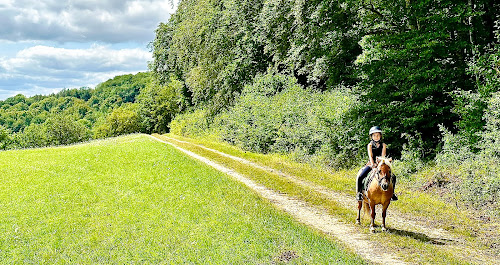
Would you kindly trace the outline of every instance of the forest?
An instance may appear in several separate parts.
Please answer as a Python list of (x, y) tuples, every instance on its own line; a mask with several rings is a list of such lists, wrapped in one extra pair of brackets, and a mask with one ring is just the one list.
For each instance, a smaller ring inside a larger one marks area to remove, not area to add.
[(446, 148), (446, 134), (453, 134), (454, 141), (476, 153), (495, 145), (498, 134), (498, 116), (495, 111), (498, 100), (500, 66), (499, 55), (499, 17), (500, 3), (492, 1), (282, 1), (185, 0), (180, 2), (178, 10), (167, 22), (160, 25), (151, 44), (154, 58), (150, 65), (153, 81), (169, 92), (170, 106), (166, 121), (176, 117), (170, 129), (180, 131), (200, 130), (200, 126), (215, 131), (227, 141), (258, 152), (301, 152), (307, 156), (319, 154), (329, 160), (360, 158), (359, 149), (366, 145), (368, 128), (374, 125), (382, 126), (392, 155), (399, 158), (405, 151), (428, 161)]
[(429, 165), (436, 168), (429, 181), (472, 187), (464, 196), (472, 203), (491, 205), (498, 201), (500, 194), (500, 128), (500, 2), (493, 0), (422, 0), (418, 1), (340, 0), (335, 1), (315, 0), (180, 0), (176, 13), (157, 27), (155, 39), (149, 44), (154, 58), (149, 64), (149, 72), (116, 77), (93, 88), (68, 89), (54, 95), (27, 97), (19, 95), (0, 102), (1, 148), (6, 149), (58, 145), (135, 132), (156, 133), (170, 132), (190, 137), (212, 137), (254, 152), (287, 154), (298, 160), (334, 168), (360, 166), (366, 159), (366, 145), (369, 141), (368, 129), (375, 124), (382, 127), (389, 155), (398, 160), (395, 164), (400, 175), (407, 178)]

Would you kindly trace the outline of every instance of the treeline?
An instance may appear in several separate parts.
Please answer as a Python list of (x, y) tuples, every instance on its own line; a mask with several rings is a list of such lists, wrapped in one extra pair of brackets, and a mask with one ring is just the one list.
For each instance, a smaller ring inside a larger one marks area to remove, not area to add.
[[(498, 24), (500, 3), (494, 0), (442, 1), (429, 0), (419, 1), (346, 1), (220, 0), (181, 0), (177, 12), (167, 22), (159, 25), (152, 46), (154, 60), (150, 66), (155, 82), (167, 89), (170, 113), (165, 122), (186, 110), (200, 111), (209, 125), (221, 117), (221, 113), (237, 112), (241, 104), (252, 108), (248, 93), (271, 98), (297, 85), (312, 93), (343, 93), (353, 104), (334, 103), (321, 107), (334, 109), (346, 107), (340, 124), (326, 118), (317, 124), (320, 131), (328, 129), (341, 132), (322, 134), (313, 148), (306, 146), (311, 144), (306, 132), (298, 143), (288, 143), (285, 148), (272, 148), (296, 128), (300, 130), (306, 121), (290, 121), (279, 115), (262, 113), (242, 121), (233, 120), (239, 115), (226, 115), (223, 121), (215, 124), (241, 124), (224, 130), (223, 139), (263, 152), (270, 150), (287, 152), (292, 149), (304, 149), (308, 153), (321, 152), (321, 148), (327, 148), (344, 153), (346, 158), (356, 157), (367, 140), (366, 133), (372, 125), (383, 127), (393, 155), (399, 157), (405, 147), (418, 151), (421, 157), (431, 159), (443, 149), (443, 130), (462, 136), (465, 145), (477, 151), (485, 128), (489, 128), (485, 114), (493, 95), (499, 90), (498, 77)], [(265, 122), (281, 125), (269, 129), (266, 136), (253, 133)], [(299, 115), (311, 104), (307, 104), (290, 116)], [(289, 104), (295, 104), (300, 98), (290, 99)], [(315, 133), (315, 128), (310, 128), (310, 135)], [(188, 125), (183, 121), (174, 123)]]
[[(160, 99), (152, 110), (162, 114), (153, 118), (158, 126), (186, 136), (211, 135), (248, 150), (289, 154), (298, 159), (326, 164), (335, 167), (348, 167), (365, 162), (369, 128), (377, 124), (385, 130), (384, 139), (389, 145), (389, 155), (397, 159), (395, 166), (400, 176), (409, 178), (415, 172), (428, 172), (416, 182), (428, 182), (424, 187), (449, 186), (460, 194), (459, 198), (475, 206), (494, 205), (500, 198), (500, 167), (497, 162), (500, 157), (500, 2), (493, 0), (418, 0), (396, 1), (362, 0), (312, 1), (258, 0), (182, 0), (168, 22), (159, 25), (151, 45), (154, 58), (150, 65), (152, 80), (156, 84), (149, 97), (153, 101)], [(420, 170), (429, 164), (434, 169), (426, 171)]]
[(128, 133), (143, 131), (145, 126), (140, 116), (139, 97), (140, 92), (150, 83), (150, 73), (140, 73), (135, 75), (125, 75), (116, 77), (100, 84), (95, 88), (66, 89), (56, 94), (27, 97), (19, 95), (0, 101), (0, 149), (13, 149), (70, 144), (100, 138)]

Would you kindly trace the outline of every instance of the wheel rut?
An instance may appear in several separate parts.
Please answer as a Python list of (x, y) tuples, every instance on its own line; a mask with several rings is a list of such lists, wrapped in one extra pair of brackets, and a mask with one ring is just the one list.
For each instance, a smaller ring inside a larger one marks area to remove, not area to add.
[[(352, 224), (348, 224), (329, 214), (325, 210), (310, 205), (303, 201), (275, 191), (253, 181), (245, 176), (217, 163), (179, 146), (175, 143), (192, 145), (250, 166), (279, 176), (299, 186), (310, 189), (324, 197), (335, 202), (340, 206), (349, 209), (355, 209), (357, 204), (353, 197), (330, 189), (269, 167), (260, 165), (251, 161), (231, 155), (200, 145), (165, 136), (153, 135), (153, 139), (170, 145), (184, 153), (218, 170), (227, 174), (236, 180), (244, 184), (277, 207), (291, 215), (297, 220), (326, 234), (340, 242), (365, 259), (376, 264), (409, 264), (386, 250), (381, 246), (376, 246), (367, 233), (362, 233)], [(443, 229), (431, 227), (425, 224), (410, 220), (403, 215), (395, 211), (390, 211), (390, 230), (405, 231), (411, 231), (413, 235), (433, 244), (451, 247), (456, 249), (460, 252), (469, 254), (469, 262), (483, 264), (492, 262), (491, 257), (486, 258), (476, 249), (474, 250), (467, 246), (465, 241)], [(377, 209), (377, 216), (381, 216), (380, 209)]]

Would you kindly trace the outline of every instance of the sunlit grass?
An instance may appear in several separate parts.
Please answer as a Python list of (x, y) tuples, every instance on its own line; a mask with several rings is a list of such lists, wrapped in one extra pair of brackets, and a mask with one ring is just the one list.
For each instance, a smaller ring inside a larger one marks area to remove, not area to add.
[(1, 165), (0, 170), (0, 264), (14, 263), (111, 264), (140, 263), (159, 264), (263, 264), (280, 263), (283, 253), (293, 253), (293, 259), (287, 264), (357, 264), (364, 263), (358, 257), (335, 245), (332, 241), (296, 222), (286, 215), (282, 214), (245, 187), (219, 172), (187, 157), (168, 145), (155, 141), (144, 135), (134, 135), (67, 147), (0, 152)]
[[(175, 143), (181, 146), (227, 166), (273, 189), (304, 200), (327, 210), (347, 223), (353, 223), (357, 212), (354, 196), (355, 175), (358, 170), (345, 170), (333, 172), (323, 168), (315, 168), (311, 165), (298, 163), (290, 160), (288, 157), (274, 154), (268, 155), (242, 151), (236, 147), (209, 139), (190, 139), (168, 134), (168, 137), (202, 145), (229, 154), (247, 159), (258, 164), (270, 167), (345, 194), (352, 195), (353, 199), (352, 208), (348, 209), (341, 207), (334, 201), (328, 199), (323, 195), (310, 189), (302, 187), (275, 174), (260, 170), (206, 150), (188, 143)], [(442, 200), (433, 197), (428, 194), (414, 191), (411, 187), (406, 187), (404, 183), (400, 183), (398, 190), (402, 199), (398, 202), (391, 204), (388, 215), (388, 223), (390, 228), (391, 209), (395, 209), (412, 219), (425, 220), (434, 226), (448, 230), (457, 236), (472, 242), (476, 241), (471, 232), (475, 227), (468, 225), (473, 222), (462, 212)], [(432, 239), (416, 231), (398, 231), (393, 229), (394, 233), (372, 235), (371, 238), (376, 242), (382, 243), (393, 248), (397, 253), (401, 253), (403, 259), (412, 262), (418, 261), (423, 263), (446, 264), (450, 262), (454, 264), (468, 264), (468, 260), (452, 248), (447, 250), (440, 245), (433, 243)], [(361, 226), (359, 231), (365, 233), (369, 230)], [(363, 225), (368, 225), (368, 220), (364, 220)]]

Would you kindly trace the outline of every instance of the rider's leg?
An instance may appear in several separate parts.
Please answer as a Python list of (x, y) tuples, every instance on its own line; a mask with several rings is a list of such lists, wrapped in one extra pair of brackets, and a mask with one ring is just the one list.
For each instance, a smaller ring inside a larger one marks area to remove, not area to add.
[(398, 198), (395, 193), (396, 181), (396, 177), (393, 173), (392, 177), (393, 189), (394, 190), (393, 195), (391, 199), (393, 201), (397, 201), (398, 199)]
[(363, 199), (362, 193), (363, 185), (363, 181), (371, 170), (371, 168), (370, 166), (366, 166), (357, 177), (356, 185), (356, 189), (357, 193), (356, 198), (358, 201), (362, 201)]

